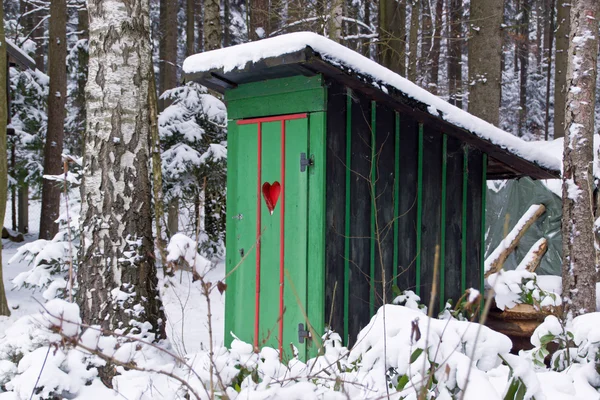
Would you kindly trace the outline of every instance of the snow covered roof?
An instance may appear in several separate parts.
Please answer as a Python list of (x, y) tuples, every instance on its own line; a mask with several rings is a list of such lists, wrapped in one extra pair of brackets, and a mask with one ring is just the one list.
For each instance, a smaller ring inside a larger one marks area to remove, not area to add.
[(211, 88), (222, 92), (226, 89), (236, 87), (238, 84), (287, 76), (320, 73), (341, 81), (354, 89), (359, 87), (373, 98), (409, 109), (417, 119), (426, 119), (430, 122), (446, 121), (443, 127), (445, 133), (449, 124), (457, 129), (452, 134), (479, 148), (490, 156), (490, 172), (498, 170), (498, 176), (515, 177), (527, 175), (537, 178), (555, 178), (559, 176), (561, 161), (555, 154), (504, 131), (469, 113), (450, 104), (390, 70), (358, 53), (320, 35), (309, 32), (298, 32), (193, 55), (184, 60), (183, 68), (187, 80), (198, 81)]

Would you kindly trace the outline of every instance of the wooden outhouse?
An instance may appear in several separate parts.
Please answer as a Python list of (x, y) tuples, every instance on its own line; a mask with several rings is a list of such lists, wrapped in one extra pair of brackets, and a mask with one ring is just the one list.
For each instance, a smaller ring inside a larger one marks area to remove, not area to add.
[(559, 163), (523, 141), (447, 103), (378, 64), (330, 40), (311, 33), (295, 33), (191, 56), (183, 63), (186, 77), (224, 94), (228, 112), (228, 158), (225, 327), (227, 345), (231, 342), (231, 333), (256, 346), (269, 345), (280, 349), (287, 358), (296, 347), (302, 359), (314, 353), (326, 326), (334, 329), (350, 346), (381, 304), (393, 301), (393, 287), (416, 292), (427, 304), (432, 291), (436, 250), (439, 256), (437, 307), (447, 299), (458, 299), (467, 288), (482, 288), (486, 180), (527, 176), (542, 179), (558, 177)]

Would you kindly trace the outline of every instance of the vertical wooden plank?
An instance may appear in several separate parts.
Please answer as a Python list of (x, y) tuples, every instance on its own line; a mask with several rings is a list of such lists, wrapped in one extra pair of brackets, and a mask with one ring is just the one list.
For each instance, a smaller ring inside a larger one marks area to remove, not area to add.
[[(435, 275), (435, 263), (436, 247), (440, 245), (441, 225), (442, 166), (443, 134), (425, 125), (423, 135), (423, 160), (427, 160), (423, 163), (422, 172), (422, 220), (421, 229), (422, 235), (420, 251), (420, 297), (424, 304), (429, 305), (432, 293), (434, 279), (439, 279)], [(439, 291), (433, 295), (439, 297)], [(438, 303), (434, 303), (436, 310)]]
[(227, 279), (228, 290), (236, 294), (232, 296), (226, 296), (225, 307), (225, 345), (230, 346), (232, 339), (228, 332), (234, 332), (241, 339), (249, 343), (254, 343), (254, 327), (255, 317), (254, 312), (256, 280), (255, 275), (256, 214), (257, 196), (257, 125), (246, 125), (238, 126), (235, 121), (230, 121), (228, 131), (228, 142), (229, 146), (228, 169), (238, 173), (228, 175), (227, 192), (227, 230), (228, 234), (226, 240), (227, 253), (226, 258), (226, 268), (228, 273), (236, 269)]
[[(285, 181), (279, 201), (285, 200), (284, 228), (285, 269), (284, 286), (284, 296), (283, 335), (282, 340), (284, 360), (292, 357), (290, 343), (298, 348), (301, 359), (306, 358), (307, 340), (301, 345), (298, 340), (298, 323), (306, 323), (305, 314), (311, 323), (320, 326), (318, 311), (323, 309), (322, 297), (324, 289), (320, 284), (324, 273), (322, 261), (318, 266), (323, 246), (322, 230), (323, 220), (318, 224), (314, 224), (314, 218), (322, 217), (318, 210), (324, 206), (316, 202), (320, 197), (315, 197), (315, 202), (309, 211), (309, 198), (311, 194), (309, 186), (309, 171), (300, 172), (300, 153), (308, 154), (309, 128), (308, 118), (286, 121), (285, 148)], [(307, 268), (313, 262), (311, 279), (307, 279)], [(314, 231), (308, 229), (312, 222)], [(320, 239), (318, 246), (314, 241)], [(310, 296), (307, 288), (311, 286)], [(321, 197), (325, 194), (321, 189)], [(309, 264), (308, 256), (312, 257)], [(306, 314), (311, 309), (311, 315)], [(323, 331), (316, 331), (317, 335)]]
[(393, 192), (394, 205), (393, 224), (393, 250), (392, 271), (392, 275), (390, 280), (392, 288), (397, 283), (399, 256), (398, 239), (399, 241), (399, 187), (400, 165), (400, 116), (398, 112), (395, 112), (394, 125), (394, 132), (395, 136), (394, 145), (394, 168), (393, 181), (394, 185)]
[(421, 269), (422, 255), (422, 224), (423, 202), (423, 155), (424, 127), (422, 123), (419, 123), (418, 155), (417, 186), (417, 209), (416, 238), (416, 258), (415, 263), (416, 273), (416, 280), (415, 284), (416, 288), (416, 294), (421, 296), (421, 283), (422, 273)]
[(404, 114), (401, 118), (400, 130), (401, 134), (400, 140), (401, 144), (400, 148), (399, 173), (396, 178), (399, 186), (398, 224), (399, 236), (397, 243), (398, 249), (398, 271), (396, 280), (399, 291), (411, 290), (416, 291), (416, 270), (417, 228), (416, 230), (418, 195), (418, 171), (419, 131), (417, 122)]
[(351, 224), (350, 219), (350, 200), (351, 192), (350, 192), (352, 172), (350, 168), (352, 156), (352, 91), (348, 87), (346, 90), (346, 130), (345, 175), (345, 228), (344, 235), (345, 239), (344, 244), (344, 283), (343, 287), (344, 297), (344, 332), (346, 336), (346, 343), (349, 343), (349, 303), (350, 289), (349, 285), (350, 279), (350, 228)]
[(483, 162), (484, 158), (482, 152), (476, 149), (470, 148), (468, 158), (468, 176), (467, 199), (467, 248), (466, 255), (467, 259), (466, 284), (466, 288), (480, 288), (481, 280), (482, 244), (482, 223), (481, 219), (483, 214), (482, 208), (483, 204), (483, 173), (484, 169)]
[(462, 292), (461, 286), (462, 256), (463, 241), (462, 232), (463, 186), (463, 149), (460, 141), (452, 137), (448, 137), (447, 142), (447, 162), (446, 175), (447, 179), (446, 192), (446, 220), (445, 227), (446, 236), (445, 257), (445, 284), (439, 286), (444, 288), (445, 298), (456, 300), (461, 296)]
[(348, 325), (349, 335), (349, 345), (353, 344), (359, 331), (368, 323), (370, 315), (370, 302), (371, 288), (370, 275), (371, 219), (371, 202), (369, 177), (371, 172), (371, 130), (370, 126), (371, 104), (370, 100), (360, 93), (353, 92), (352, 96), (353, 100), (351, 116), (352, 120), (351, 131), (352, 154), (350, 167), (351, 171), (350, 198), (350, 238), (349, 305)]
[[(482, 172), (481, 195), (482, 199), (481, 204), (481, 239), (480, 243), (481, 247), (480, 252), (480, 285), (478, 289), (481, 293), (484, 293), (485, 283), (485, 277), (484, 279), (485, 271), (485, 249), (486, 227), (486, 205), (487, 183), (487, 168), (488, 158), (486, 152), (482, 156)], [(481, 300), (483, 301), (483, 295)]]
[(392, 301), (392, 288), (394, 272), (394, 257), (397, 257), (397, 221), (395, 217), (397, 210), (397, 190), (396, 171), (399, 167), (398, 162), (396, 140), (397, 133), (396, 126), (396, 114), (388, 107), (377, 104), (377, 110), (375, 143), (374, 147), (376, 164), (375, 173), (375, 205), (373, 209), (376, 213), (375, 247), (374, 251), (375, 261), (374, 282), (376, 295), (374, 306), (377, 308), (384, 304), (384, 287), (383, 282), (385, 278), (385, 299), (388, 304)]
[[(345, 318), (345, 288), (347, 280), (345, 272), (347, 256), (345, 256), (346, 230), (350, 228), (346, 223), (346, 194), (349, 190), (349, 184), (346, 186), (346, 178), (350, 171), (346, 167), (346, 105), (347, 101), (346, 88), (337, 82), (329, 81), (327, 85), (327, 107), (328, 111), (326, 121), (326, 161), (323, 159), (321, 166), (325, 166), (326, 226), (325, 241), (326, 245), (325, 256), (325, 306), (324, 310), (326, 323), (341, 336), (346, 344), (347, 326)], [(311, 127), (310, 136), (310, 144), (311, 148), (316, 145), (315, 141), (324, 139), (314, 136), (315, 132)], [(315, 158), (315, 167), (320, 166)], [(313, 189), (311, 178), (311, 193)]]
[(469, 150), (468, 146), (464, 146), (463, 159), (463, 179), (462, 210), (462, 227), (461, 231), (462, 235), (461, 246), (461, 294), (467, 289), (467, 237), (468, 226), (467, 222), (468, 204), (468, 174)]
[(371, 200), (370, 243), (370, 271), (369, 275), (370, 279), (370, 287), (369, 306), (370, 316), (375, 315), (375, 303), (376, 287), (378, 284), (375, 279), (376, 257), (375, 249), (376, 245), (376, 199), (375, 195), (377, 188), (376, 173), (378, 160), (376, 158), (376, 132), (377, 126), (376, 122), (377, 118), (377, 104), (375, 101), (371, 101), (370, 107), (371, 105), (370, 134), (371, 159), (370, 184), (370, 188), (369, 193)]
[[(327, 319), (326, 296), (330, 296), (328, 286), (326, 290), (326, 275), (328, 271), (326, 263), (326, 240), (327, 235), (326, 228), (326, 200), (327, 193), (326, 174), (328, 166), (327, 160), (328, 146), (325, 139), (327, 122), (327, 116), (325, 112), (309, 114), (309, 152), (314, 159), (314, 165), (308, 168), (308, 237), (307, 258), (308, 262), (307, 297), (307, 316), (313, 332), (313, 339), (307, 350), (307, 358), (316, 357), (320, 343), (320, 337), (324, 332)], [(340, 243), (340, 236), (336, 234), (336, 241)], [(342, 264), (338, 253), (338, 267)], [(338, 180), (338, 186), (342, 179)], [(338, 303), (338, 309), (342, 305)], [(336, 293), (337, 298), (341, 297)], [(337, 269), (341, 272), (342, 268)]]
[(447, 162), (448, 158), (447, 151), (447, 146), (448, 138), (446, 134), (443, 134), (442, 153), (442, 170), (441, 197), (440, 201), (441, 211), (440, 244), (439, 273), (439, 295), (440, 311), (444, 308), (446, 297), (445, 287), (446, 267), (446, 211), (447, 203), (446, 205), (447, 197)]

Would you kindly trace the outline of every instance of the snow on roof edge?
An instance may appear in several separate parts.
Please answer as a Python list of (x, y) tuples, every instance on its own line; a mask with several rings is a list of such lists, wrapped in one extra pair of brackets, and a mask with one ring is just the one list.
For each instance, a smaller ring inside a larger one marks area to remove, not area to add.
[(221, 69), (225, 72), (243, 68), (250, 62), (255, 63), (263, 59), (279, 56), (303, 50), (307, 47), (311, 48), (325, 60), (335, 65), (348, 68), (355, 72), (373, 79), (372, 85), (386, 92), (385, 86), (391, 86), (412, 98), (426, 105), (428, 113), (466, 130), (477, 136), (505, 149), (514, 154), (541, 167), (560, 172), (561, 161), (556, 156), (531, 142), (526, 142), (465, 111), (454, 106), (418, 86), (414, 83), (368, 58), (338, 43), (312, 32), (297, 32), (193, 55), (186, 58), (183, 64), (183, 71), (187, 74), (210, 71), (216, 69)]

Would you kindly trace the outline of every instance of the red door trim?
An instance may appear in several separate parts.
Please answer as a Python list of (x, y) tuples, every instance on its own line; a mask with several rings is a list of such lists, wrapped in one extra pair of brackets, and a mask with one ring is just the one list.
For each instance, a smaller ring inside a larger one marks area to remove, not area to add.
[(259, 351), (258, 342), (259, 344), (259, 331), (260, 309), (260, 303), (261, 253), (261, 209), (262, 203), (261, 199), (262, 161), (262, 128), (261, 123), (257, 123), (257, 138), (258, 142), (257, 147), (257, 178), (258, 182), (257, 187), (257, 202), (256, 241), (256, 269), (255, 302), (255, 313), (254, 336), (254, 347), (255, 351)]
[(285, 135), (286, 133), (285, 128), (286, 120), (281, 120), (281, 171), (280, 184), (282, 190), (280, 196), (280, 245), (280, 271), (279, 293), (280, 297), (279, 302), (279, 352), (280, 358), (282, 358), (283, 352), (283, 328), (284, 326), (283, 322), (284, 314), (284, 257), (285, 253), (284, 238), (285, 238), (284, 231), (285, 199), (285, 194), (286, 190), (285, 185), (285, 163), (286, 159), (285, 146)]
[(239, 125), (253, 124), (257, 124), (271, 122), (276, 122), (281, 121), (298, 119), (307, 118), (308, 113), (302, 113), (298, 114), (292, 114), (276, 116), (267, 117), (263, 117), (237, 120), (236, 123)]

